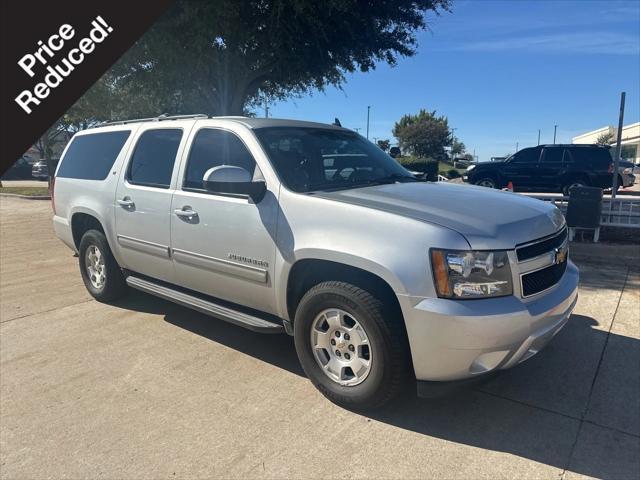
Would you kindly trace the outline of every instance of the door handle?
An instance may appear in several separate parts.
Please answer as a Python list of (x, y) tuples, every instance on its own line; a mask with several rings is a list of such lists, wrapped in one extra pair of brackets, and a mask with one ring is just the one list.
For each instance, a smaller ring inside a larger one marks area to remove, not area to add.
[(184, 218), (190, 218), (197, 217), (198, 213), (190, 208), (191, 207), (185, 207), (185, 209), (175, 209), (174, 212), (177, 216)]
[(121, 206), (125, 208), (131, 208), (135, 206), (135, 204), (129, 197), (125, 197), (122, 199), (117, 200), (117, 203)]

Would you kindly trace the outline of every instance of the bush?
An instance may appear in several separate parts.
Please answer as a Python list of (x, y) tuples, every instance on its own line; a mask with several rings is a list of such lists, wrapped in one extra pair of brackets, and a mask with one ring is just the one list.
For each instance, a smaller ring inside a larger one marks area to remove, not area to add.
[(398, 159), (402, 166), (408, 170), (420, 172), (424, 173), (425, 179), (429, 181), (437, 181), (438, 169), (438, 161), (428, 158), (402, 157)]
[(462, 176), (458, 170), (454, 169), (450, 169), (446, 174), (447, 178), (452, 179), (459, 178)]

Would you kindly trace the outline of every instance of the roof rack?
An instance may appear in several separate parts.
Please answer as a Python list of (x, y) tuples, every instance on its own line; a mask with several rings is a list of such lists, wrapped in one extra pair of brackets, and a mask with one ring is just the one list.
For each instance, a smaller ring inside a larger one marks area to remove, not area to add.
[(143, 118), (139, 119), (124, 120), (116, 121), (104, 122), (100, 124), (96, 125), (96, 127), (100, 127), (112, 125), (123, 125), (132, 123), (160, 121), (171, 120), (185, 119), (204, 118), (209, 118), (209, 116), (205, 114), (176, 115), (171, 116), (165, 113), (156, 117)]

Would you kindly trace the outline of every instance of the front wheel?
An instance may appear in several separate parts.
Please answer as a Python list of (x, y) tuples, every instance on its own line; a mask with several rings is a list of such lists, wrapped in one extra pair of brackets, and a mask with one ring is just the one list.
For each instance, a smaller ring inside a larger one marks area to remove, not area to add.
[(489, 177), (483, 177), (485, 178), (481, 178), (475, 182), (475, 185), (494, 189), (497, 187), (496, 181), (493, 178)]
[(294, 333), (296, 350), (304, 371), (315, 386), (331, 401), (347, 408), (365, 410), (379, 407), (395, 398), (410, 375), (408, 348), (404, 326), (398, 312), (386, 307), (382, 302), (369, 292), (347, 283), (335, 281), (328, 281), (315, 286), (304, 295), (297, 309), (294, 324)]

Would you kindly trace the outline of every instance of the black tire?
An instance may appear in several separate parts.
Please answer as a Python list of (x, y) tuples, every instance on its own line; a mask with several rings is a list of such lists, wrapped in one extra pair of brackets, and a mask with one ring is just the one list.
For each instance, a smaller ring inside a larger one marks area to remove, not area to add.
[(586, 179), (582, 178), (575, 178), (568, 181), (563, 185), (562, 190), (563, 195), (568, 196), (570, 195), (570, 189), (575, 186), (589, 186), (589, 182)]
[(494, 189), (497, 188), (497, 182), (493, 177), (487, 176), (488, 177), (484, 177), (480, 178), (473, 183), (476, 185)]
[[(331, 401), (346, 408), (356, 410), (368, 410), (380, 407), (396, 397), (410, 377), (411, 368), (406, 333), (400, 312), (394, 311), (369, 292), (350, 284), (337, 281), (327, 281), (314, 286), (302, 298), (296, 311), (294, 326), (294, 335), (296, 350), (304, 371), (317, 389)], [(314, 320), (323, 310), (338, 308), (355, 317), (365, 331), (372, 349), (371, 366), (368, 374), (360, 384), (349, 386), (342, 385), (327, 376), (314, 357), (311, 342), (311, 330)]]
[[(128, 291), (123, 273), (112, 254), (107, 241), (103, 233), (97, 230), (88, 230), (81, 238), (79, 249), (79, 265), (82, 278), (86, 288), (95, 299), (101, 302), (110, 302), (123, 296)], [(97, 287), (92, 283), (87, 266), (88, 261), (87, 252), (91, 247), (96, 247), (104, 258), (104, 275), (105, 279), (101, 286)]]

